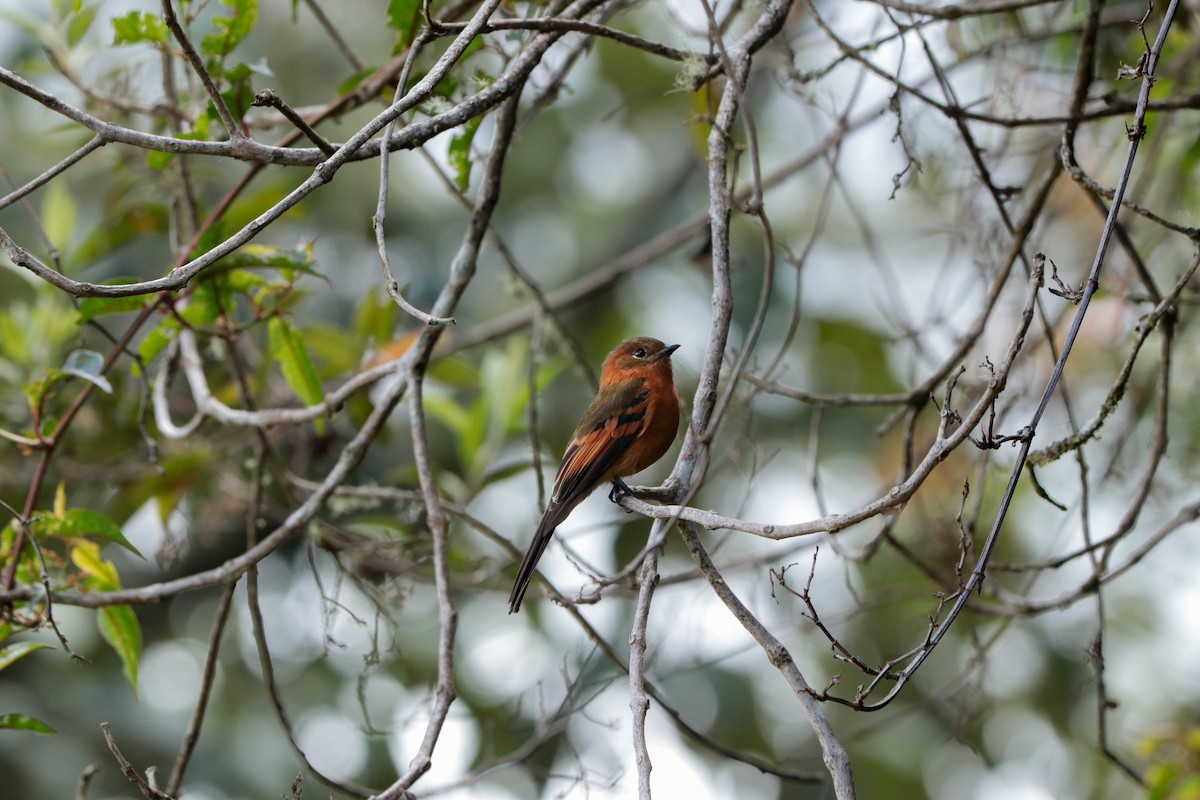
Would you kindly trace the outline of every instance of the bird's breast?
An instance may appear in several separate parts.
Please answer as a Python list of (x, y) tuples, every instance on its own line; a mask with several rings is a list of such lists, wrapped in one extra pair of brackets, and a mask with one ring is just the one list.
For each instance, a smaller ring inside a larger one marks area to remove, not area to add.
[(648, 467), (661, 458), (670, 447), (676, 437), (679, 423), (679, 402), (677, 393), (673, 385), (654, 387), (649, 393), (646, 403), (641, 431), (618, 464), (617, 476), (632, 475)]

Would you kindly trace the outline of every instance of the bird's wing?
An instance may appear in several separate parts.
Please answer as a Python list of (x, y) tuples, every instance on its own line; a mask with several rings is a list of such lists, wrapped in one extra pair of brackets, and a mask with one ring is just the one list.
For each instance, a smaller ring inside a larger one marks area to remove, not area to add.
[(564, 456), (553, 486), (552, 503), (570, 509), (599, 484), (613, 477), (612, 469), (644, 427), (650, 391), (646, 383), (640, 378), (632, 378), (609, 387), (598, 395), (586, 412)]
[(554, 483), (551, 499), (541, 518), (533, 539), (521, 563), (510, 597), (510, 614), (518, 611), (536, 566), (553, 535), (555, 528), (566, 518), (578, 503), (600, 483), (614, 476), (614, 467), (643, 429), (651, 390), (641, 378), (631, 378), (602, 388), (585, 413), (564, 456)]

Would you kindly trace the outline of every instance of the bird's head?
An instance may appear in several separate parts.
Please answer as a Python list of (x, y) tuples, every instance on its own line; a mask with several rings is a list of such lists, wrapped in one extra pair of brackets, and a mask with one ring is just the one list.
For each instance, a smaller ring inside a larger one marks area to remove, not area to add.
[(677, 344), (666, 345), (662, 341), (648, 337), (638, 337), (624, 341), (607, 356), (603, 365), (602, 372), (611, 375), (630, 373), (643, 373), (652, 369), (664, 370), (669, 376), (671, 370), (670, 356), (681, 346)]

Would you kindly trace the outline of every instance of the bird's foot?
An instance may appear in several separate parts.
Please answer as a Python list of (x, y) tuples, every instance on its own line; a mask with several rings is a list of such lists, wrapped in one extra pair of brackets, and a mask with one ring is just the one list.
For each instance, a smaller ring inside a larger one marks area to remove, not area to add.
[(634, 493), (626, 483), (619, 477), (612, 480), (612, 488), (609, 494), (610, 501), (619, 504), (624, 497), (633, 495)]

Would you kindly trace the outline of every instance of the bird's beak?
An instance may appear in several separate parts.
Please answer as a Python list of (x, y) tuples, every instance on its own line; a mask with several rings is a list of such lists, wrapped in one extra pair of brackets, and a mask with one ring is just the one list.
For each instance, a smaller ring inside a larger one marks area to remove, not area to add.
[(672, 344), (665, 347), (653, 354), (656, 359), (667, 358), (671, 356), (681, 345), (677, 344)]

